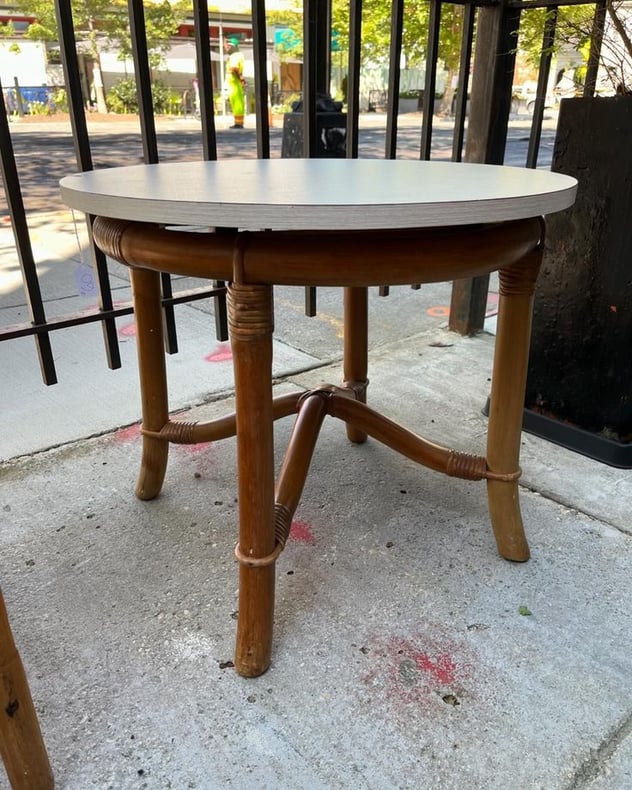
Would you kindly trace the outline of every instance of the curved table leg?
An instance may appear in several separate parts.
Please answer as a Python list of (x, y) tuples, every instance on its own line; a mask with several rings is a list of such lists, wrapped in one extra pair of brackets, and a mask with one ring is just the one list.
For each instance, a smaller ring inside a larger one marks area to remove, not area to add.
[[(364, 287), (345, 287), (344, 292), (344, 345), (343, 368), (344, 384), (355, 389), (357, 399), (366, 404), (366, 389), (368, 385), (368, 289)], [(367, 438), (367, 434), (351, 425), (346, 425), (348, 439), (355, 443), (364, 443)]]
[[(499, 271), (500, 294), (497, 332), (494, 357), (487, 443), (487, 463), (490, 470), (503, 474), (510, 474), (518, 470), (531, 326), (534, 287), (543, 252), (539, 248), (522, 261)], [(487, 480), (489, 512), (499, 553), (508, 560), (525, 561), (529, 558), (529, 549), (526, 539), (520, 510), (518, 481)]]
[(274, 479), (272, 385), (272, 333), (273, 329), (272, 290), (271, 286), (257, 286), (234, 283), (228, 289), (229, 324), (235, 376), (239, 512), (239, 541), (237, 555), (240, 561), (239, 608), (235, 663), (237, 671), (241, 676), (252, 677), (262, 674), (269, 666), (271, 654), (275, 580)]
[(0, 592), (0, 681), (1, 685), (0, 716), (0, 752), (11, 787), (23, 790), (46, 790), (54, 788), (54, 780), (21, 659), (14, 642), (2, 594)]
[[(160, 276), (158, 272), (140, 269), (131, 269), (130, 275), (134, 300), (142, 409), (142, 425), (145, 430), (159, 432), (168, 420), (168, 398), (162, 321)], [(143, 500), (153, 499), (160, 493), (167, 466), (169, 442), (165, 439), (144, 435), (143, 440), (141, 468), (135, 491), (137, 497)]]

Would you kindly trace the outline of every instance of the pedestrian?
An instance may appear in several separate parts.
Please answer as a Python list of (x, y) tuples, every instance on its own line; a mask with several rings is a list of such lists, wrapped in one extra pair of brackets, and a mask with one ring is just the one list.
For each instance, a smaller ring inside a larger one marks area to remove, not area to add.
[(244, 123), (244, 92), (245, 80), (243, 75), (244, 69), (244, 58), (239, 49), (239, 38), (235, 36), (228, 36), (224, 41), (224, 49), (228, 55), (225, 72), (225, 86), (235, 123), (229, 128), (236, 129), (243, 129)]

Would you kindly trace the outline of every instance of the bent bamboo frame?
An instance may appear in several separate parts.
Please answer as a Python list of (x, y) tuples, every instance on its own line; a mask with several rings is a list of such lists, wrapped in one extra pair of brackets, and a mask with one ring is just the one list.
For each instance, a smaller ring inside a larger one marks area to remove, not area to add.
[[(143, 462), (136, 495), (149, 499), (159, 493), (165, 474), (169, 443), (197, 443), (237, 436), (239, 502), (239, 539), (235, 551), (240, 567), (240, 600), (235, 664), (238, 672), (247, 677), (266, 671), (271, 656), (275, 563), (286, 543), (323, 420), (329, 414), (345, 422), (350, 440), (362, 443), (368, 435), (422, 465), (451, 476), (487, 482), (489, 513), (499, 553), (508, 560), (525, 561), (529, 555), (518, 500), (519, 450), (534, 286), (542, 256), (544, 222), (537, 218), (459, 227), (337, 232), (186, 232), (143, 223), (95, 218), (94, 239), (106, 253), (131, 267), (138, 328), (143, 421)], [(367, 286), (447, 281), (481, 275), (496, 270), (500, 273), (500, 294), (486, 457), (469, 455), (429, 441), (367, 407)], [(169, 420), (162, 339), (159, 272), (229, 281), (229, 321), (235, 373), (236, 414), (200, 424)], [(305, 394), (289, 394), (273, 400), (271, 371), (273, 322), (272, 285), (340, 286), (345, 288), (343, 387), (328, 386)], [(299, 412), (275, 489), (273, 455), (273, 420)]]

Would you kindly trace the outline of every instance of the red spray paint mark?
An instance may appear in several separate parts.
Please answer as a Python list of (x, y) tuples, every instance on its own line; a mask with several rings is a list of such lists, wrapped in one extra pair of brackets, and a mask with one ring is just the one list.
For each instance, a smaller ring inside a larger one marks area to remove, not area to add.
[(232, 360), (232, 352), (229, 344), (223, 344), (218, 346), (215, 350), (204, 357), (205, 362), (220, 362)]
[(119, 336), (124, 337), (135, 337), (137, 332), (136, 327), (136, 323), (132, 322), (121, 327), (118, 331)]
[(453, 684), (456, 680), (456, 674), (457, 666), (449, 654), (442, 654), (432, 657), (423, 652), (417, 651), (413, 651), (411, 657), (419, 670), (425, 673), (442, 685), (448, 685)]
[(122, 428), (115, 432), (114, 437), (115, 441), (120, 442), (128, 442), (137, 440), (140, 435), (141, 428), (141, 424), (138, 423), (127, 427)]
[[(384, 695), (387, 703), (394, 713), (404, 705), (421, 705), (439, 700), (446, 694), (452, 694), (459, 698), (465, 693), (465, 684), (471, 680), (476, 662), (470, 647), (447, 639), (438, 639), (426, 634), (416, 634), (409, 638), (397, 636), (376, 637), (368, 641), (362, 652), (368, 657), (369, 669), (362, 679), (369, 688)], [(467, 696), (472, 697), (472, 691), (468, 687)]]
[(310, 525), (302, 521), (294, 521), (291, 526), (289, 537), (292, 540), (312, 545), (316, 545), (316, 540), (312, 532), (312, 529)]

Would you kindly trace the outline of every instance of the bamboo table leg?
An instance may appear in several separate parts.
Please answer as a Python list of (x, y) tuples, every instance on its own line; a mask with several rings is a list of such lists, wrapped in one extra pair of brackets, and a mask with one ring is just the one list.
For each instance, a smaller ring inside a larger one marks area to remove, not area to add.
[[(346, 287), (344, 291), (344, 349), (343, 368), (344, 384), (354, 389), (358, 400), (366, 403), (366, 389), (368, 385), (367, 375), (368, 371), (368, 289), (364, 287)], [(349, 440), (356, 443), (364, 443), (367, 438), (367, 434), (348, 424), (346, 429)]]
[[(168, 397), (162, 321), (160, 276), (158, 272), (132, 268), (130, 273), (134, 302), (135, 317), (137, 328), (137, 343), (142, 409), (142, 426), (145, 431), (159, 432), (168, 420)], [(136, 496), (143, 500), (150, 500), (158, 495), (163, 483), (167, 465), (169, 442), (152, 436), (143, 435), (142, 463), (136, 487)]]
[(54, 780), (22, 663), (13, 639), (3, 598), (0, 592), (0, 668), (1, 690), (0, 707), (0, 753), (12, 788), (16, 790), (48, 790), (54, 787)]
[(235, 664), (239, 675), (250, 677), (262, 674), (269, 666), (271, 653), (275, 575), (274, 480), (272, 385), (272, 334), (273, 328), (272, 287), (233, 283), (228, 290), (229, 324), (235, 376), (239, 511), (239, 541), (236, 552), (240, 563), (239, 608)]
[[(491, 394), (487, 443), (487, 464), (489, 469), (499, 474), (510, 474), (519, 470), (519, 457), (531, 327), (534, 287), (541, 261), (542, 251), (541, 247), (531, 253), (522, 261), (499, 271), (500, 295)], [(520, 512), (518, 480), (487, 480), (489, 513), (499, 552), (504, 558), (515, 561), (525, 561), (530, 557)]]

